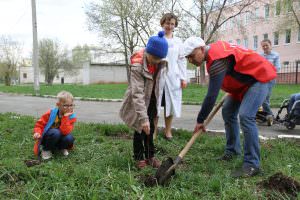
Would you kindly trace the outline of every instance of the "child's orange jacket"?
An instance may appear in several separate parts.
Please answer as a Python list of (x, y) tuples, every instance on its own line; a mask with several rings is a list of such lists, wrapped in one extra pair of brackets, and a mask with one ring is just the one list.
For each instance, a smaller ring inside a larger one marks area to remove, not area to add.
[[(36, 123), (34, 127), (34, 133), (39, 133), (41, 137), (39, 138), (41, 139), (36, 140), (34, 147), (34, 154), (37, 155), (39, 154), (39, 145), (40, 145), (43, 138), (43, 134), (49, 130), (55, 121), (55, 119), (59, 111), (59, 109), (58, 108), (54, 108), (49, 110), (41, 116), (41, 117)], [(76, 115), (74, 112), (72, 115), (68, 116), (63, 116), (61, 119), (61, 123), (59, 128), (61, 132), (63, 135), (67, 135), (72, 132), (73, 128), (74, 128), (74, 124), (76, 121)]]

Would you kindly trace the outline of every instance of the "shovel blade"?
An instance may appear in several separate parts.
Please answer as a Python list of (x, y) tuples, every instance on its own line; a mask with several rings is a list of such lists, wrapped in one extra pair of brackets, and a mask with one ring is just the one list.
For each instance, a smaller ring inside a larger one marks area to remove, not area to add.
[(168, 172), (168, 170), (174, 163), (173, 159), (169, 157), (164, 161), (163, 161), (161, 165), (156, 172), (155, 176), (159, 185), (166, 185), (170, 180), (173, 175), (175, 175), (175, 169), (172, 170)]

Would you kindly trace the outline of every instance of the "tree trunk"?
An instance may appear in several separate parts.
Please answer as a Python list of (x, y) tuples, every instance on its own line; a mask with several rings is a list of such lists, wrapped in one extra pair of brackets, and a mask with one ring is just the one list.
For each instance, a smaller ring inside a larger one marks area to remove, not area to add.
[(9, 74), (9, 73), (6, 72), (5, 75), (4, 79), (5, 77), (5, 84), (6, 86), (10, 86), (11, 84), (11, 78)]
[(126, 46), (127, 42), (126, 43), (125, 29), (124, 20), (125, 19), (121, 18), (122, 34), (123, 43), (124, 49), (125, 62), (127, 74), (127, 79), (129, 84), (130, 80), (130, 70), (129, 66), (130, 67), (128, 59), (128, 51)]
[[(200, 18), (201, 22), (201, 37), (205, 42), (204, 38), (205, 34), (204, 33), (205, 26), (204, 28), (204, 2), (203, 2), (204, 0), (199, 1), (201, 2), (201, 20)], [(205, 67), (204, 62), (198, 67), (200, 67), (200, 85), (205, 85)]]

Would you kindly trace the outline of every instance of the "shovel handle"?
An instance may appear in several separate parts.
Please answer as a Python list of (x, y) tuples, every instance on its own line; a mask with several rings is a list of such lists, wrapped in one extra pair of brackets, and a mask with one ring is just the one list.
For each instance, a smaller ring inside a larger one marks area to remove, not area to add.
[[(182, 151), (181, 151), (176, 160), (180, 161), (186, 154), (197, 138), (202, 132), (201, 130), (200, 130), (193, 134), (193, 135)], [(222, 106), (225, 100), (225, 99), (228, 95), (229, 94), (225, 94), (222, 98), (220, 102), (214, 108), (211, 112), (207, 118), (203, 123), (204, 127), (207, 126), (212, 119), (218, 111)]]

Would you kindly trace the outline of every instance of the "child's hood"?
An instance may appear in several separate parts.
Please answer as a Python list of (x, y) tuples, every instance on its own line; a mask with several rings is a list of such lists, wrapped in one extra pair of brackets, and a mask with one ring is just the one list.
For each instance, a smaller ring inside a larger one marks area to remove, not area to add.
[(143, 61), (144, 53), (145, 49), (143, 49), (141, 50), (136, 52), (131, 56), (130, 60), (131, 64), (139, 64), (143, 65)]

